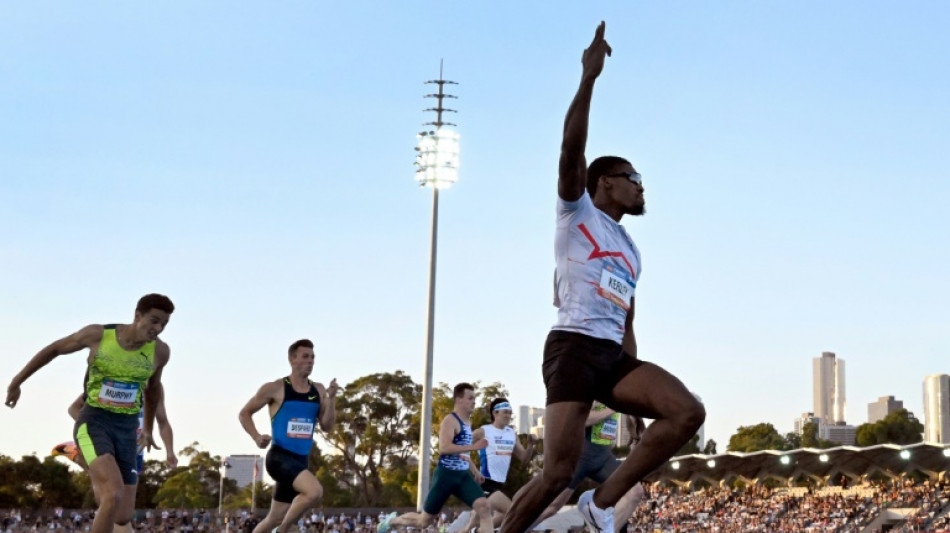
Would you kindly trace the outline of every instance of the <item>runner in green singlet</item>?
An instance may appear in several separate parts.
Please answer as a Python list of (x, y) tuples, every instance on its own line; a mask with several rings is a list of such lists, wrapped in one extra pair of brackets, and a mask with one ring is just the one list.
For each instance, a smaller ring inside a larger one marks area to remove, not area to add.
[(13, 408), (19, 400), (23, 382), (60, 355), (76, 352), (85, 348), (89, 349), (87, 378), (84, 384), (85, 406), (81, 409), (74, 431), (74, 437), (89, 468), (90, 479), (99, 498), (99, 506), (90, 533), (111, 533), (114, 524), (126, 525), (132, 518), (137, 480), (136, 467), (138, 416), (144, 400), (144, 419), (140, 442), (149, 449), (155, 444), (152, 433), (157, 407), (163, 397), (161, 375), (170, 355), (169, 346), (157, 337), (165, 328), (175, 307), (168, 297), (149, 293), (137, 302), (132, 324), (106, 325), (90, 325), (41, 349), (12, 380), (7, 390), (6, 405)]

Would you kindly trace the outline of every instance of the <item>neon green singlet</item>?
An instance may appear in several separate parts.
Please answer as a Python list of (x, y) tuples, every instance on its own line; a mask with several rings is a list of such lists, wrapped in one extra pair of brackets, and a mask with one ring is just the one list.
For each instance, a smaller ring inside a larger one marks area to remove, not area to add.
[[(603, 445), (612, 445), (617, 438), (620, 419), (620, 413), (614, 413), (600, 422), (591, 426), (591, 433), (590, 442), (594, 444)], [(594, 411), (600, 411), (607, 408), (605, 405), (598, 403), (593, 408)]]
[(122, 348), (116, 339), (116, 325), (105, 325), (98, 350), (88, 368), (88, 377), (85, 386), (87, 404), (99, 408), (118, 413), (135, 414), (140, 411), (142, 403), (142, 394), (145, 384), (154, 372), (154, 363), (155, 341), (149, 342), (137, 350), (129, 351)]

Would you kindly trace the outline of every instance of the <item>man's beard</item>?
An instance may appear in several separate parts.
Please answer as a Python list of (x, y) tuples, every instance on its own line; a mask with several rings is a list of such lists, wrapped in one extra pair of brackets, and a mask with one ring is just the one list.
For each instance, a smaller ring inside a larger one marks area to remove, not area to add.
[(633, 216), (640, 216), (646, 213), (645, 203), (638, 205), (633, 207), (626, 213)]

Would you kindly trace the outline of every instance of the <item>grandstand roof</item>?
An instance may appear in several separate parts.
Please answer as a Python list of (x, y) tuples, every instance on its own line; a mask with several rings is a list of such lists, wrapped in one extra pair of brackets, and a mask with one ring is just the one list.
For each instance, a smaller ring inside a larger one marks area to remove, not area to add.
[(730, 480), (737, 477), (750, 480), (762, 480), (769, 478), (784, 480), (797, 479), (802, 476), (825, 479), (840, 474), (853, 478), (880, 472), (890, 477), (917, 470), (933, 475), (950, 470), (950, 446), (931, 443), (919, 443), (908, 445), (883, 444), (867, 447), (843, 446), (825, 449), (805, 448), (793, 450), (767, 450), (748, 453), (734, 452), (713, 455), (695, 454), (674, 457), (646, 478), (647, 482), (670, 481), (681, 483), (689, 483), (700, 480), (716, 483)]

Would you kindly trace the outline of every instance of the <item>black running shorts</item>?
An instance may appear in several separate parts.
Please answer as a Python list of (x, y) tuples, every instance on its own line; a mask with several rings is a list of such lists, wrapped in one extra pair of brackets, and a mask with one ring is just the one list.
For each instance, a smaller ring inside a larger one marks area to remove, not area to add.
[(624, 352), (619, 344), (609, 340), (601, 339), (578, 333), (558, 330), (551, 330), (545, 344), (542, 372), (547, 394), (546, 404), (565, 402), (580, 402), (590, 404), (596, 399), (609, 405), (610, 395), (615, 385), (624, 377), (642, 364), (639, 360)]
[(293, 487), (293, 482), (301, 472), (308, 470), (308, 456), (296, 454), (272, 444), (267, 453), (265, 461), (265, 467), (268, 473), (275, 482), (273, 497), (275, 501), (290, 504), (298, 493)]

